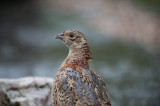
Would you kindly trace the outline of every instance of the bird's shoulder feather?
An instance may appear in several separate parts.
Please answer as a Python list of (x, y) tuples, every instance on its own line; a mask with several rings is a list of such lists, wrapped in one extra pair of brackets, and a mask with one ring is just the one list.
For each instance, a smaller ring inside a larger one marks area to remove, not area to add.
[(58, 70), (54, 83), (53, 92), (53, 99), (55, 104), (64, 105), (64, 104), (81, 106), (82, 105), (97, 105), (95, 106), (101, 105), (110, 106), (110, 101), (107, 89), (105, 84), (101, 77), (93, 71), (89, 69), (84, 69), (84, 68), (77, 70), (73, 68), (67, 67), (66, 67)]

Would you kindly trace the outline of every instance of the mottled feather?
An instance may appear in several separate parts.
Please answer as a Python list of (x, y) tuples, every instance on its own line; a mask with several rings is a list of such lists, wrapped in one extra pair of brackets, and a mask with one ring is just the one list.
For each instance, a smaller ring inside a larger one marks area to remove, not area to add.
[(100, 76), (89, 68), (88, 62), (91, 58), (92, 59), (88, 44), (84, 36), (81, 32), (77, 31), (69, 31), (71, 30), (67, 31), (63, 32), (64, 33), (60, 35), (59, 34), (57, 38), (63, 40), (69, 48), (69, 53), (67, 57), (61, 65), (58, 71), (54, 80), (53, 86), (52, 93), (53, 106), (111, 106), (109, 95), (106, 87), (105, 83)]

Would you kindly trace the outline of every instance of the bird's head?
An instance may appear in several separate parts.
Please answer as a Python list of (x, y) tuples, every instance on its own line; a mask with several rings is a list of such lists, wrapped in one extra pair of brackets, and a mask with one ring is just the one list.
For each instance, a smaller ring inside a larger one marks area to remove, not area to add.
[(77, 53), (82, 55), (88, 60), (92, 59), (90, 50), (89, 49), (88, 44), (86, 39), (82, 33), (76, 30), (67, 30), (60, 34), (55, 36), (56, 39), (60, 39), (61, 40), (69, 47), (70, 51), (70, 53), (75, 53), (75, 54)]
[(73, 49), (71, 50), (76, 49), (81, 49), (83, 45), (87, 43), (86, 39), (82, 33), (76, 30), (66, 30), (68, 31), (64, 31), (64, 32), (60, 34), (55, 36), (56, 39), (60, 39), (60, 40), (64, 41), (64, 43), (70, 48), (68, 49)]

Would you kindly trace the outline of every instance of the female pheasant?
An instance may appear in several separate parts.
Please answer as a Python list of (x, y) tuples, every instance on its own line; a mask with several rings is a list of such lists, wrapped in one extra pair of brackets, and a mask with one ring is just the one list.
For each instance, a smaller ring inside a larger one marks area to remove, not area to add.
[(88, 61), (92, 59), (88, 44), (86, 39), (82, 33), (76, 30), (72, 31), (73, 30), (67, 30), (69, 31), (65, 31), (61, 34), (56, 36), (55, 38), (58, 39), (62, 40), (67, 45), (69, 49), (69, 53), (67, 57), (61, 65), (58, 71), (54, 80), (52, 91), (52, 95), (53, 105), (56, 106), (111, 106), (109, 95), (105, 84), (101, 77), (96, 73), (89, 68)]

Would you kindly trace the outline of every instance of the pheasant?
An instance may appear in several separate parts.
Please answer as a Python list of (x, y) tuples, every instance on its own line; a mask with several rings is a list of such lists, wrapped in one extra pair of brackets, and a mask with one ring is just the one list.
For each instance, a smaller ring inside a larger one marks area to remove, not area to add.
[(53, 106), (111, 106), (111, 104), (108, 92), (105, 83), (101, 77), (96, 73), (89, 68), (89, 66), (88, 61), (92, 59), (90, 50), (89, 49), (88, 44), (86, 39), (82, 33), (76, 30), (69, 30), (65, 31), (61, 34), (58, 35), (54, 38), (62, 40), (69, 48), (69, 53), (67, 57), (61, 65), (56, 74), (56, 76), (54, 80), (52, 91), (52, 96)]

